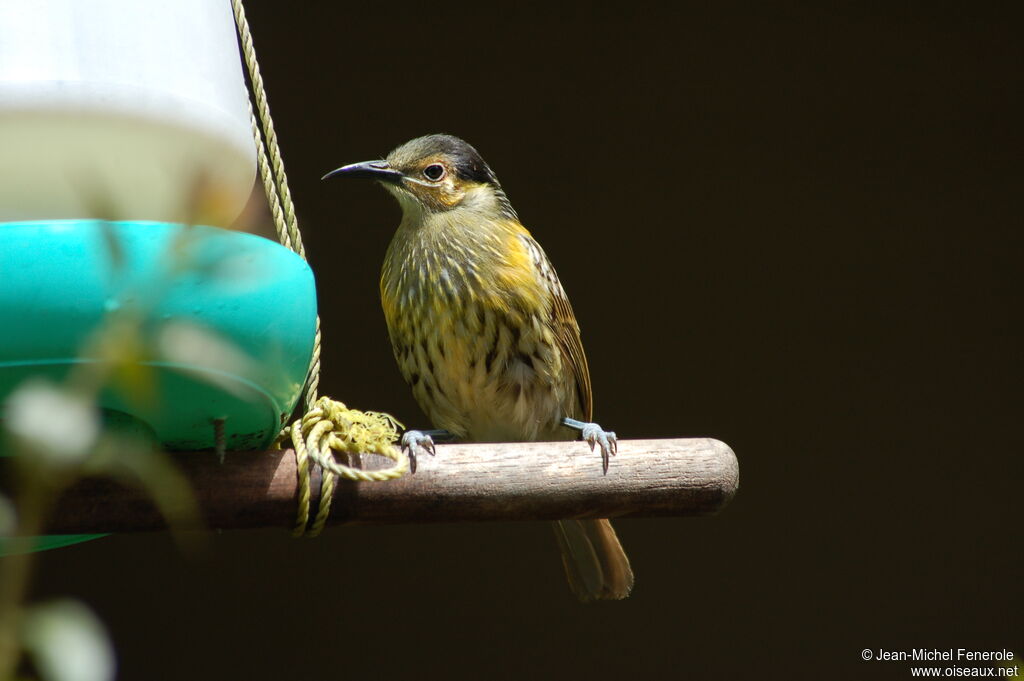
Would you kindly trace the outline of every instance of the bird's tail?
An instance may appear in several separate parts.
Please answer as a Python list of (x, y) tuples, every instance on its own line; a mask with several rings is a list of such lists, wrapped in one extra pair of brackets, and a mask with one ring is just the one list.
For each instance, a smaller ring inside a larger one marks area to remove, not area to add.
[(628, 559), (609, 520), (605, 519), (561, 520), (553, 524), (561, 552), (566, 574), (571, 590), (583, 602), (598, 600), (621, 600), (629, 595), (634, 583), (634, 576)]

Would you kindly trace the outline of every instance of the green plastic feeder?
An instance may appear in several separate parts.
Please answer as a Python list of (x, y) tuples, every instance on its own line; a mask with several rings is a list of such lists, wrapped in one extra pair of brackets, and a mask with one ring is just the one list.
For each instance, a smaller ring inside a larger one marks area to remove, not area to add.
[[(217, 339), (217, 347), (231, 348), (230, 357), (245, 359), (218, 366), (216, 347), (195, 363), (170, 359), (156, 347), (145, 349), (138, 362), (148, 373), (153, 391), (143, 400), (111, 385), (100, 395), (100, 406), (145, 423), (165, 449), (183, 450), (212, 448), (215, 444), (214, 421), (222, 420), (227, 449), (255, 449), (268, 447), (294, 408), (303, 387), (312, 352), (317, 315), (314, 276), (303, 258), (274, 242), (251, 234), (210, 227), (156, 222), (101, 222), (94, 219), (0, 223), (0, 319), (7, 320), (0, 336), (0, 401), (33, 376), (60, 382), (75, 364), (97, 361), (83, 353), (86, 341), (99, 325), (120, 314), (141, 315), (144, 338), (157, 338), (170, 327), (202, 329), (202, 337)], [(65, 545), (67, 537), (46, 537), (54, 545)]]

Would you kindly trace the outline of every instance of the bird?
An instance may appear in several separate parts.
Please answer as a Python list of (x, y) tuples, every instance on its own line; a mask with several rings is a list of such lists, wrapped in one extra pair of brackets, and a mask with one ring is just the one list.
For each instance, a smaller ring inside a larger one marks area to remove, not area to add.
[[(403, 215), (387, 250), (380, 277), (381, 301), (394, 353), (401, 372), (434, 429), (405, 431), (401, 443), (415, 472), (417, 457), (435, 453), (434, 441), (497, 442), (569, 440), (579, 436), (593, 448), (600, 447), (604, 474), (617, 448), (617, 436), (594, 423), (591, 381), (577, 321), (555, 270), (541, 246), (520, 221), (495, 173), (472, 145), (450, 134), (432, 134), (407, 141), (382, 159), (348, 164), (323, 176), (374, 179), (397, 199)], [(567, 519), (553, 523), (570, 589), (583, 602), (626, 599), (635, 582), (630, 562), (608, 519)]]

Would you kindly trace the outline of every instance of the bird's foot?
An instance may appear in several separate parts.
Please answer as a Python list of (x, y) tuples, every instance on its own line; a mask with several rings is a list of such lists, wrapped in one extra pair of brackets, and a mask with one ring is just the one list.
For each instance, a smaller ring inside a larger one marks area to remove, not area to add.
[(613, 432), (602, 429), (600, 425), (592, 422), (588, 423), (565, 417), (561, 423), (566, 426), (580, 431), (582, 439), (588, 443), (593, 452), (595, 446), (600, 445), (601, 450), (603, 473), (607, 475), (610, 457), (617, 453), (617, 435)]
[(410, 464), (410, 472), (415, 474), (416, 470), (417, 456), (422, 456), (428, 454), (434, 457), (435, 453), (435, 444), (431, 434), (416, 430), (408, 430), (403, 435), (401, 441), (401, 450), (408, 453)]
[(592, 452), (596, 445), (600, 445), (601, 450), (603, 473), (607, 474), (610, 458), (617, 453), (617, 435), (612, 431), (605, 431), (596, 423), (586, 423), (581, 430), (581, 436), (590, 446)]

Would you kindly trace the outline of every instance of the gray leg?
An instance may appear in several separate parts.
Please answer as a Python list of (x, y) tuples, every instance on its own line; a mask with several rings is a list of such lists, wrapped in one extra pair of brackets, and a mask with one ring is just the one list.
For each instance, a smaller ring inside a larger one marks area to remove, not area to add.
[(435, 441), (446, 442), (454, 440), (454, 435), (447, 430), (407, 430), (403, 435), (401, 441), (401, 451), (407, 451), (410, 461), (410, 469), (412, 473), (416, 472), (417, 456), (428, 454), (435, 455)]
[(597, 423), (586, 423), (567, 417), (562, 420), (562, 424), (579, 431), (582, 439), (589, 443), (592, 452), (597, 444), (601, 446), (603, 473), (607, 474), (610, 456), (617, 453), (617, 438), (615, 432), (603, 430)]

